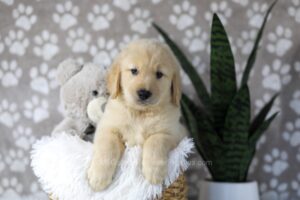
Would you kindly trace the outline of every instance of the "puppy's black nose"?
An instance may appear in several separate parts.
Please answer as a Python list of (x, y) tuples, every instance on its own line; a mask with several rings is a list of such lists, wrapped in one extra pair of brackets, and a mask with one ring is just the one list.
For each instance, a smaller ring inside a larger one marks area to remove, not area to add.
[(138, 97), (139, 95), (140, 100), (145, 100), (149, 98), (150, 96), (151, 98), (152, 93), (150, 91), (143, 89), (141, 89), (137, 91)]

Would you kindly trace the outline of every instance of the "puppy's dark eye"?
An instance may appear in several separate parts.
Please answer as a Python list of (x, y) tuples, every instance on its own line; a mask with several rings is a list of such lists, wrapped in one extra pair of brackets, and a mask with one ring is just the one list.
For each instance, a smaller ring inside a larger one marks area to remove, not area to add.
[(93, 96), (97, 96), (98, 95), (98, 91), (97, 90), (93, 90), (92, 92)]
[(159, 71), (157, 71), (156, 74), (156, 78), (159, 79), (163, 77), (163, 73)]
[(131, 69), (132, 76), (133, 75), (137, 75), (138, 74), (138, 70), (135, 68)]

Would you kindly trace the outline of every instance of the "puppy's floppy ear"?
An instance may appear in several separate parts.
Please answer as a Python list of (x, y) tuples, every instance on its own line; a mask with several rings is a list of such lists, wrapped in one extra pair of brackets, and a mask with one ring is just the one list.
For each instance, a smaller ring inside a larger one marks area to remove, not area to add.
[(110, 97), (114, 99), (115, 98), (121, 93), (121, 84), (120, 86), (121, 78), (121, 72), (119, 64), (120, 56), (118, 56), (111, 66), (111, 67), (108, 73), (107, 78), (107, 84), (108, 90), (110, 94)]
[(180, 104), (181, 96), (181, 81), (179, 69), (177, 70), (176, 70), (173, 76), (172, 81), (171, 91), (172, 97), (172, 103), (177, 106), (181, 105)]
[(168, 54), (167, 57), (170, 58), (169, 61), (171, 64), (171, 65), (175, 70), (175, 71), (172, 78), (171, 91), (171, 102), (176, 106), (180, 106), (181, 95), (182, 95), (181, 85), (180, 68), (181, 68), (180, 64), (170, 48), (165, 44), (163, 44), (164, 48)]

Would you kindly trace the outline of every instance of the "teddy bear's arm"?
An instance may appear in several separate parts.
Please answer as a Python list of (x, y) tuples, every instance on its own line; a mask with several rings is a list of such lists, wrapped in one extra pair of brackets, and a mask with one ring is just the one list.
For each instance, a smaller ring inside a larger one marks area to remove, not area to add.
[(87, 126), (87, 124), (81, 120), (77, 120), (69, 117), (67, 117), (57, 125), (54, 129), (52, 133), (52, 135), (58, 134), (64, 132), (73, 135), (77, 135), (82, 138), (84, 135), (84, 131)]

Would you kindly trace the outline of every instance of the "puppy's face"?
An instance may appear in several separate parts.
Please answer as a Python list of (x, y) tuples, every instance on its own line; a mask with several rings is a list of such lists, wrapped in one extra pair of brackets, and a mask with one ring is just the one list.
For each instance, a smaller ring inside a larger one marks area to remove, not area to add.
[(180, 89), (180, 85), (178, 64), (174, 56), (166, 46), (158, 42), (150, 40), (140, 40), (129, 44), (127, 48), (122, 51), (116, 60), (109, 75), (109, 79), (108, 84), (112, 97), (122, 95), (126, 103), (130, 106), (137, 109), (143, 109), (157, 106), (172, 102), (177, 106), (179, 103), (181, 93)]

